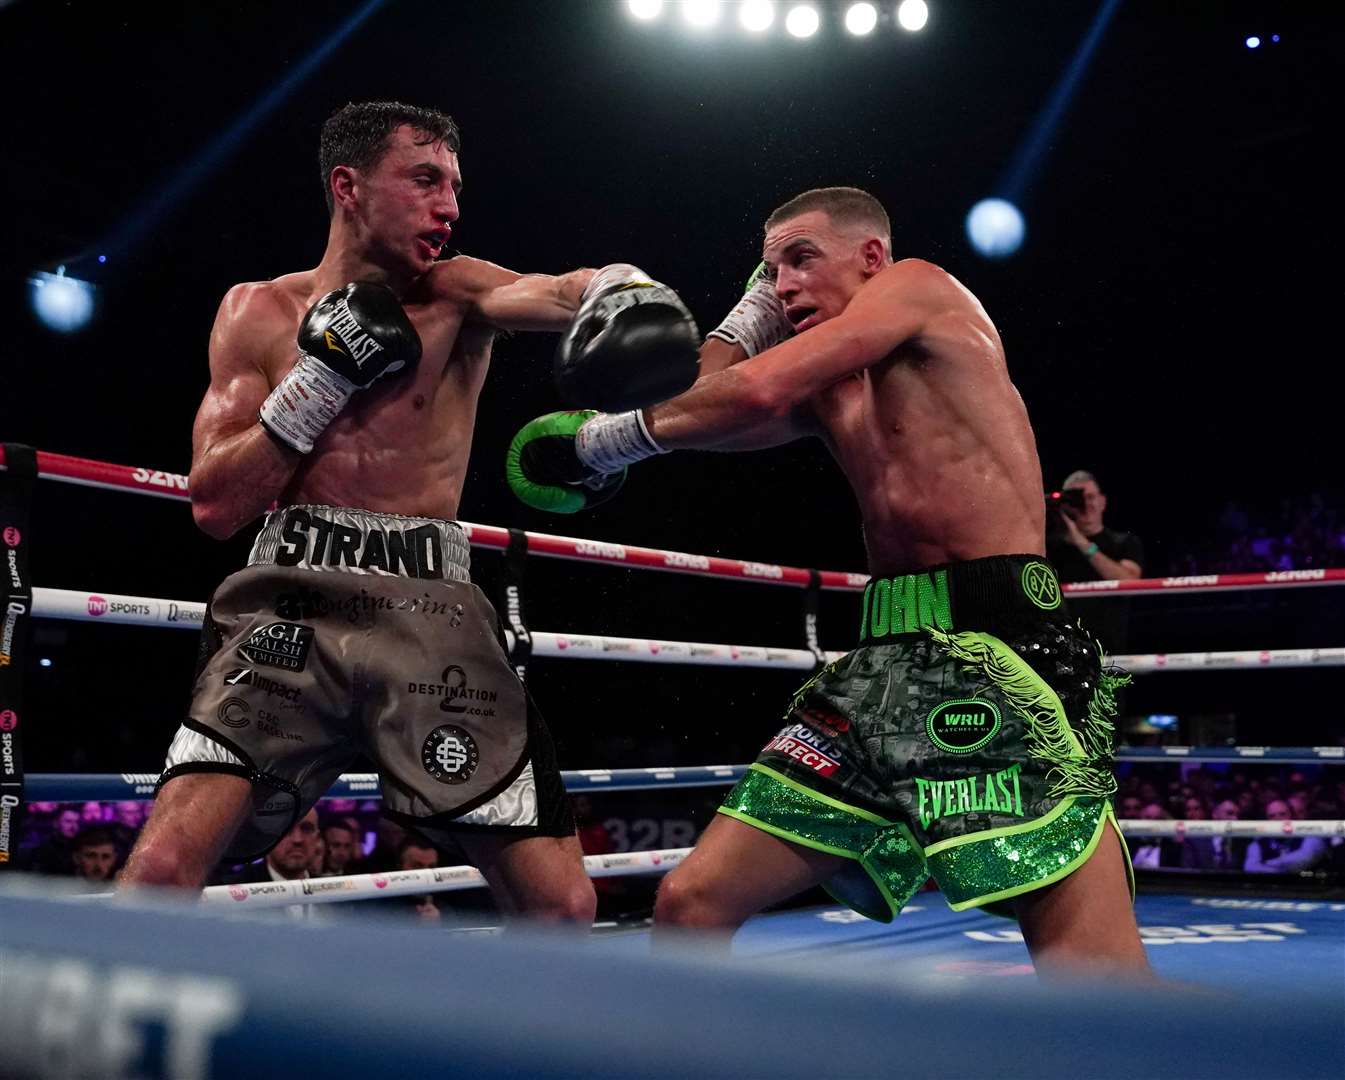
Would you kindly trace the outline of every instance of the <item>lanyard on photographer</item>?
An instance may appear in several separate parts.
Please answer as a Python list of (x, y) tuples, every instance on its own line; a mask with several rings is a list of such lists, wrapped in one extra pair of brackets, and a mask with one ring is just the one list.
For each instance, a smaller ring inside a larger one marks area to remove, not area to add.
[(531, 636), (524, 619), (523, 592), (524, 569), (527, 560), (528, 538), (524, 531), (511, 528), (509, 532), (509, 542), (505, 551), (501, 579), (501, 603), (504, 610), (506, 622), (513, 635), (513, 642), (509, 652), (510, 661), (520, 681), (526, 685), (526, 673), (532, 650)]
[(4, 623), (0, 624), (0, 870), (10, 865), (18, 844), (24, 789), (21, 739), (23, 667), (31, 625), (32, 588), (28, 562), (32, 541), (29, 519), (32, 491), (37, 475), (36, 450), (19, 444), (4, 444), (5, 471), (0, 472), (0, 551), (4, 552), (3, 584), (0, 589)]
[(815, 569), (809, 569), (809, 582), (804, 591), (803, 600), (804, 622), (804, 638), (805, 646), (814, 656), (814, 672), (818, 671), (826, 665), (825, 653), (820, 646), (818, 624), (819, 620), (821, 589), (821, 574)]

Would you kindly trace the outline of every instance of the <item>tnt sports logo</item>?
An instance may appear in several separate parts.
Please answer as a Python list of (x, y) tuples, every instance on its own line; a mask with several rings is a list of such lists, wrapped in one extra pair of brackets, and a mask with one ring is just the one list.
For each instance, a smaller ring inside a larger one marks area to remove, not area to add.
[(250, 894), (246, 889), (238, 885), (229, 886), (229, 894), (232, 899), (239, 902), (245, 901), (249, 898)]
[(108, 609), (108, 603), (106, 599), (98, 595), (90, 595), (87, 599), (87, 610), (89, 615), (96, 617), (106, 614)]
[(1001, 728), (1001, 715), (993, 703), (978, 699), (963, 699), (944, 702), (931, 711), (927, 718), (926, 727), (929, 738), (936, 746), (950, 753), (961, 754), (970, 753), (986, 745)]
[(250, 706), (244, 700), (234, 697), (229, 697), (217, 708), (217, 717), (221, 723), (230, 728), (239, 729), (249, 726), (250, 721)]
[(1059, 583), (1053, 570), (1047, 564), (1034, 561), (1027, 564), (1022, 571), (1021, 582), (1025, 593), (1031, 602), (1043, 610), (1053, 610), (1059, 607), (1062, 597)]
[(18, 725), (18, 716), (13, 710), (7, 709), (0, 712), (0, 731), (7, 732), (13, 731)]
[(429, 775), (439, 782), (452, 785), (462, 784), (470, 779), (479, 764), (479, 750), (473, 738), (462, 728), (450, 725), (443, 725), (434, 729), (425, 740), (422, 747), (422, 764)]
[(6, 546), (13, 548), (18, 546), (21, 540), (21, 534), (20, 530), (12, 526), (7, 526), (3, 532), (3, 539)]

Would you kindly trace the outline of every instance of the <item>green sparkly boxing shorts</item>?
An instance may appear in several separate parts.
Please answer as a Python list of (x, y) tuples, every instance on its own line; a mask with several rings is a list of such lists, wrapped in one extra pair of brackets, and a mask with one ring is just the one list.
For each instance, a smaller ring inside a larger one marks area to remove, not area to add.
[(835, 898), (870, 918), (889, 922), (932, 875), (954, 911), (986, 905), (1004, 915), (1013, 909), (999, 903), (1063, 878), (1089, 858), (1111, 820), (1114, 696), (1126, 677), (1104, 669), (1097, 642), (1067, 616), (1055, 571), (1039, 556), (998, 556), (868, 583), (859, 645), (800, 688), (779, 731), (718, 811), (792, 842), (854, 860), (825, 885)]

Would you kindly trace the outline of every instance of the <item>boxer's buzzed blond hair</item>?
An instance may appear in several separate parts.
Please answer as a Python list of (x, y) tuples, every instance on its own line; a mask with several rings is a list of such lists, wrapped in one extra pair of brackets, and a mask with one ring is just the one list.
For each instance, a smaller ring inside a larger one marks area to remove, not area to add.
[(890, 252), (891, 221), (881, 203), (872, 195), (858, 188), (841, 186), (812, 189), (792, 198), (772, 212), (765, 224), (766, 232), (786, 220), (817, 210), (825, 212), (833, 223), (842, 227), (854, 226), (869, 230), (882, 239)]

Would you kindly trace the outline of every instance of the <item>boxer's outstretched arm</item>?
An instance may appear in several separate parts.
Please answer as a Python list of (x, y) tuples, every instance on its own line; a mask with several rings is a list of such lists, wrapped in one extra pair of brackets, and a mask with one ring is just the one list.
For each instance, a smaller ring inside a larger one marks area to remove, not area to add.
[(460, 256), (442, 264), (436, 279), (436, 286), (466, 308), (469, 320), (505, 330), (562, 331), (568, 326), (579, 306), (583, 292), (595, 272), (591, 269), (579, 269), (562, 275), (520, 274), (485, 261)]
[(193, 454), (190, 480), (193, 515), (198, 526), (210, 536), (223, 540), (265, 512), (288, 484), (303, 457), (271, 437), (258, 422), (259, 408), (272, 389), (262, 361), (266, 350), (279, 333), (288, 335), (293, 315), (276, 302), (271, 282), (236, 285), (224, 298), (211, 333), (209, 355), (211, 381), (193, 424)]
[(797, 423), (798, 411), (816, 392), (883, 359), (902, 343), (919, 336), (932, 314), (951, 305), (948, 289), (952, 279), (936, 267), (918, 260), (905, 260), (883, 270), (864, 285), (841, 314), (758, 355), (698, 381), (687, 393), (643, 411), (648, 433), (662, 450), (689, 448), (736, 450), (779, 445)]

